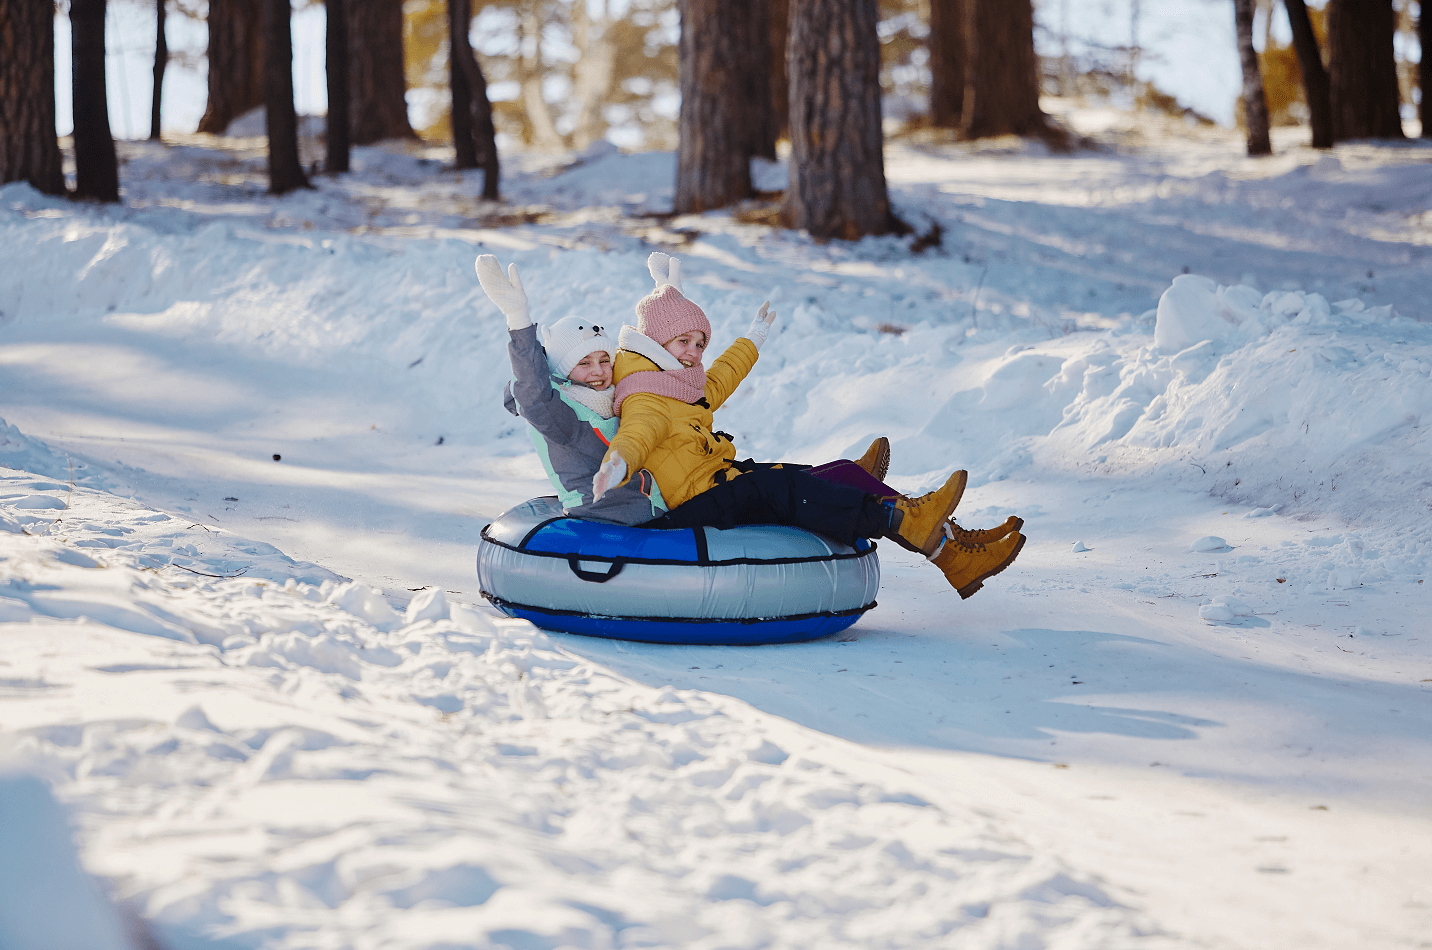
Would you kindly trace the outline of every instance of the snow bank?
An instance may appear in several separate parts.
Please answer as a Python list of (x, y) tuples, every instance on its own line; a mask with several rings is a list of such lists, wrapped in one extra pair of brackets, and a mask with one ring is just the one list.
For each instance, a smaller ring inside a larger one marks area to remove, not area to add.
[(1225, 287), (1206, 277), (1186, 274), (1174, 278), (1173, 283), (1159, 298), (1154, 335), (1155, 346), (1164, 354), (1176, 355), (1206, 343), (1218, 349), (1238, 346), (1266, 337), (1275, 329), (1285, 326), (1329, 328), (1348, 323), (1359, 325), (1390, 322), (1394, 317), (1391, 306), (1367, 308), (1360, 299), (1348, 299), (1331, 306), (1321, 294), (1287, 291), (1263, 294), (1251, 287), (1242, 285)]
[(24, 435), (20, 430), (0, 418), (0, 468), (18, 470), (40, 474), (66, 482), (73, 479), (78, 483), (96, 487), (111, 487), (115, 482), (108, 474), (93, 468), (83, 460), (77, 460), (55, 452), (47, 445)]
[(1390, 496), (1432, 501), (1409, 477), (1432, 466), (1432, 443), (1422, 435), (1423, 419), (1432, 419), (1432, 327), (1352, 299), (1329, 305), (1319, 294), (1288, 290), (1261, 295), (1247, 287), (1221, 287), (1202, 277), (1178, 276), (1160, 301), (1154, 346), (1130, 350), (1101, 349), (1069, 359), (1045, 386), (1055, 397), (1071, 395), (1049, 440), (1067, 455), (1105, 453), (1112, 471), (1182, 469), (1182, 481), (1196, 473), (1214, 494), (1262, 509), (1286, 506), (1285, 515), (1315, 510), (1362, 521), (1400, 516), (1384, 506)]
[[(1263, 294), (1189, 275), (1176, 278), (1161, 300), (1153, 339), (1136, 333), (1070, 335), (1050, 340), (981, 345), (976, 337), (957, 345), (942, 328), (911, 331), (909, 340), (867, 348), (858, 358), (866, 372), (858, 385), (846, 374), (826, 388), (810, 366), (803, 374), (787, 365), (779, 373), (811, 382), (810, 409), (791, 420), (766, 423), (784, 435), (840, 418), (851, 436), (879, 433), (858, 421), (875, 417), (868, 404), (894, 405), (893, 417), (921, 422), (915, 431), (893, 431), (892, 478), (912, 489), (928, 484), (943, 468), (966, 467), (973, 486), (1043, 470), (1092, 470), (1114, 476), (1158, 477), (1172, 487), (1194, 487), (1271, 516), (1332, 515), (1362, 524), (1404, 523), (1407, 508), (1426, 510), (1432, 495), (1419, 473), (1432, 468), (1432, 442), (1424, 436), (1423, 421), (1432, 418), (1432, 326), (1351, 299), (1330, 305), (1317, 293), (1286, 291)], [(828, 452), (857, 450), (858, 436), (822, 446)], [(931, 410), (929, 396), (944, 388), (951, 392)]]

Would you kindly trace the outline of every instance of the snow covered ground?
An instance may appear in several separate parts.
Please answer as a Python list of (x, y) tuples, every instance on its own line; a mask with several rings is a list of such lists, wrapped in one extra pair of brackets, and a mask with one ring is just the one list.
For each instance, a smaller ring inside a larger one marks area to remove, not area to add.
[[(1226, 132), (1155, 136), (1091, 115), (1110, 147), (1063, 156), (1012, 146), (891, 145), (887, 165), (896, 206), (919, 230), (941, 225), (942, 246), (913, 254), (905, 237), (824, 246), (761, 224), (763, 209), (671, 219), (671, 155), (512, 156), (500, 207), (479, 201), (480, 176), (444, 171), (440, 153), (357, 150), (355, 174), (279, 200), (265, 195), (261, 140), (122, 143), (124, 208), (71, 205), (14, 185), (0, 190), (0, 762), (0, 813), (49, 815), (31, 772), (68, 808), (83, 863), (169, 947), (1212, 948), (1432, 947), (1432, 603), (1432, 447), (1420, 423), (1432, 417), (1432, 148), (1352, 143), (1322, 156), (1283, 140), (1276, 158), (1248, 161)], [(660, 647), (548, 634), (496, 614), (475, 590), (474, 545), (485, 522), (547, 486), (525, 435), (500, 408), (507, 332), (470, 269), (481, 250), (518, 262), (539, 320), (578, 310), (621, 322), (649, 283), (643, 261), (655, 246), (682, 256), (687, 286), (728, 341), (767, 297), (782, 316), (758, 366), (721, 417), (748, 455), (816, 462), (860, 451), (874, 434), (893, 440), (892, 483), (922, 492), (959, 466), (972, 473), (960, 519), (980, 527), (1018, 511), (1031, 541), (1017, 564), (964, 603), (918, 558), (884, 544), (881, 605), (836, 640), (762, 648)], [(65, 836), (1, 824), (0, 882), (59, 856)], [(62, 905), (0, 899), (0, 945)]]

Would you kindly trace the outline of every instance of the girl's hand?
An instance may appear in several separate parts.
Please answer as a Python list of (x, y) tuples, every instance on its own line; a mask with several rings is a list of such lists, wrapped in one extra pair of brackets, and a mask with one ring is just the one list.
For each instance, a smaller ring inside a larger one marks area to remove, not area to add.
[(619, 484), (627, 477), (627, 465), (618, 452), (612, 452), (600, 467), (593, 480), (593, 502), (598, 501), (613, 487)]
[(648, 270), (658, 288), (666, 283), (681, 291), (679, 259), (656, 250), (650, 254), (647, 261)]
[(475, 269), (482, 288), (490, 300), (505, 316), (510, 330), (522, 329), (532, 324), (529, 314), (528, 301), (515, 263), (510, 264), (506, 277), (495, 255), (483, 254), (475, 260)]
[(762, 305), (745, 336), (752, 341), (758, 351), (767, 338), (771, 327), (777, 316), (777, 312), (769, 310), (769, 301), (765, 301)]

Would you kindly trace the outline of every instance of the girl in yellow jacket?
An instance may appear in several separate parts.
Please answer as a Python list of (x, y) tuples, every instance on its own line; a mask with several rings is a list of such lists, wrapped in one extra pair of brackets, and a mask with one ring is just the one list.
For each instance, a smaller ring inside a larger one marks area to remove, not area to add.
[(592, 485), (595, 499), (625, 480), (628, 472), (645, 469), (653, 475), (670, 510), (644, 526), (653, 528), (730, 527), (745, 524), (791, 524), (853, 546), (857, 538), (888, 538), (931, 559), (965, 599), (981, 588), (983, 581), (1008, 567), (1025, 544), (1017, 517), (987, 531), (967, 531), (948, 521), (964, 490), (968, 473), (956, 470), (941, 488), (918, 498), (899, 496), (891, 503), (856, 488), (823, 480), (797, 467), (735, 462), (736, 451), (730, 437), (713, 429), (714, 414), (752, 369), (776, 316), (765, 302), (748, 330), (705, 370), (703, 358), (712, 330), (703, 310), (680, 293), (679, 261), (657, 251), (647, 262), (658, 287), (636, 304), (637, 327), (623, 326), (612, 374), (616, 384), (615, 408), (621, 422)]

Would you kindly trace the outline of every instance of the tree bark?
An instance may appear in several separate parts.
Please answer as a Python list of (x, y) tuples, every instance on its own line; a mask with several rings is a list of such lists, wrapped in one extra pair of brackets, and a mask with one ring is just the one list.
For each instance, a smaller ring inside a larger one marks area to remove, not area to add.
[(750, 61), (740, 46), (748, 40), (755, 5), (747, 0), (681, 0), (679, 6), (681, 18), (679, 46), (681, 101), (678, 120), (679, 137), (674, 209), (678, 213), (700, 213), (750, 197), (752, 189), (749, 164), (751, 142), (749, 89), (742, 73)]
[(1330, 87), (1334, 139), (1338, 141), (1361, 138), (1404, 138), (1399, 110), (1400, 98), (1393, 47), (1395, 16), (1391, 0), (1329, 0), (1327, 11)]
[(161, 113), (163, 81), (168, 59), (166, 28), (167, 0), (156, 0), (156, 36), (151, 103), (151, 127), (149, 135), (149, 141), (161, 141)]
[(745, 86), (740, 101), (746, 104), (747, 144), (748, 157), (757, 156), (773, 160), (777, 158), (776, 143), (781, 131), (772, 107), (771, 58), (771, 23), (770, 0), (744, 0), (748, 14), (740, 25), (744, 27), (746, 38), (740, 43), (744, 61), (740, 70)]
[(281, 194), (300, 188), (310, 187), (300, 161), (298, 149), (297, 119), (295, 111), (292, 72), (291, 0), (261, 0), (264, 37), (264, 83), (270, 193)]
[(787, 68), (787, 51), (790, 16), (790, 0), (769, 0), (770, 22), (769, 37), (771, 122), (775, 130), (775, 138), (789, 137), (789, 90)]
[(1419, 106), (1419, 116), (1421, 127), (1420, 137), (1425, 138), (1432, 138), (1432, 59), (1428, 52), (1432, 45), (1432, 16), (1429, 16), (1429, 0), (1423, 0), (1420, 9), (1418, 23), (1419, 44), (1421, 49), (1418, 72), (1421, 95)]
[(1331, 148), (1334, 144), (1328, 73), (1323, 64), (1317, 39), (1304, 0), (1284, 0), (1293, 36), (1293, 42), (1309, 110), (1312, 133), (1312, 147), (1317, 148)]
[(107, 111), (105, 24), (106, 0), (71, 0), (73, 133), (76, 170), (76, 198), (110, 202), (119, 202), (118, 164)]
[(792, 0), (788, 61), (790, 87), (791, 165), (789, 186), (782, 215), (789, 226), (808, 230), (814, 238), (854, 240), (866, 235), (888, 233), (894, 224), (884, 176), (877, 0)]
[(478, 162), (472, 111), (472, 98), (462, 66), (462, 50), (470, 25), (470, 7), (467, 0), (447, 0), (450, 64), (451, 127), (454, 147), (454, 167), (458, 169), (476, 169)]
[(262, 0), (209, 0), (208, 25), (208, 105), (196, 131), (222, 135), (236, 118), (264, 103), (262, 32)]
[(963, 26), (963, 10), (966, 0), (930, 0), (930, 16), (928, 42), (929, 64), (931, 72), (930, 103), (930, 121), (934, 127), (960, 129), (964, 98), (965, 64)]
[(499, 184), (500, 170), (491, 105), (487, 95), (487, 84), (470, 45), (469, 33), (472, 19), (470, 0), (448, 0), (450, 40), (450, 86), (452, 97), (452, 124), (457, 168), (484, 168), (484, 199), (499, 200)]
[(405, 97), (406, 81), (404, 69), (402, 0), (348, 0), (350, 48), (350, 128), (353, 144), (361, 145), (392, 138), (417, 138), (409, 122)]
[(1254, 0), (1234, 0), (1234, 17), (1243, 83), (1243, 97), (1247, 138), (1247, 151), (1250, 156), (1263, 156), (1272, 154), (1269, 132), (1269, 119), (1265, 92), (1253, 39)]
[(15, 181), (25, 181), (42, 193), (65, 195), (62, 159), (56, 132), (54, 60), (54, 9), (51, 3), (32, 0), (0, 0), (0, 185)]
[(964, 97), (961, 111), (961, 138), (971, 139), (1008, 134), (1021, 135), (1047, 135), (1050, 131), (1047, 118), (1039, 106), (1039, 66), (1033, 43), (1033, 12), (1031, 0), (966, 0), (962, 3), (965, 61)]
[(351, 136), (350, 129), (349, 52), (347, 0), (326, 0), (326, 60), (325, 65), (328, 105), (326, 124), (326, 150), (325, 171), (330, 174), (347, 173), (350, 169)]

